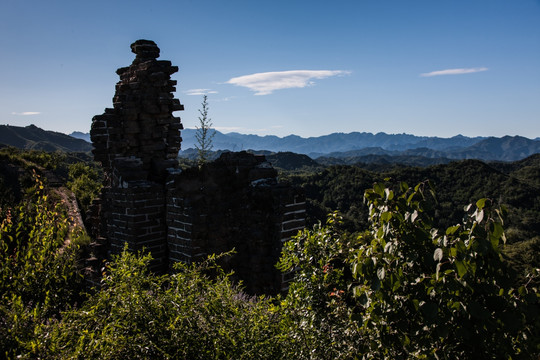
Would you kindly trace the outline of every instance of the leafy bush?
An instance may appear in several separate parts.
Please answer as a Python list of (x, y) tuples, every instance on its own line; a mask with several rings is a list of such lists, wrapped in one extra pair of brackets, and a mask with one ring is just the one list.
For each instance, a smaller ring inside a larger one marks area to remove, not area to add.
[(16, 209), (6, 209), (0, 227), (0, 347), (2, 354), (9, 358), (19, 354), (33, 354), (40, 341), (34, 334), (43, 324), (59, 314), (64, 309), (78, 299), (82, 277), (77, 268), (77, 256), (79, 247), (86, 239), (82, 229), (69, 230), (68, 219), (62, 206), (49, 198), (42, 182), (35, 173), (35, 186), (29, 190), (25, 198)]
[(493, 208), (488, 200), (482, 199), (468, 209), (469, 214), (465, 221), (442, 232), (432, 227), (432, 221), (424, 194), (426, 182), (412, 189), (403, 183), (395, 191), (378, 184), (364, 193), (370, 212), (369, 232), (354, 236), (340, 231), (338, 217), (334, 215), (325, 227), (318, 226), (312, 231), (305, 231), (285, 246), (280, 265), (283, 270), (296, 270), (297, 274), (287, 296), (288, 311), (306, 319), (295, 326), (293, 338), (309, 335), (302, 357), (309, 358), (307, 351), (315, 349), (319, 338), (322, 352), (311, 358), (351, 358), (363, 356), (367, 358), (529, 358), (540, 352), (539, 292), (536, 288), (523, 286), (514, 289), (514, 279), (502, 260), (501, 249), (504, 238), (502, 218), (504, 210)]
[[(127, 249), (107, 267), (102, 288), (79, 309), (74, 309), (64, 314), (62, 320), (46, 331), (49, 335), (46, 347), (52, 356), (64, 359), (78, 358), (145, 359), (177, 358), (182, 359), (269, 359), (282, 358), (278, 334), (280, 322), (276, 307), (267, 299), (248, 297), (230, 283), (229, 278), (215, 263), (216, 258), (212, 257), (205, 262), (191, 266), (176, 264), (176, 274), (159, 276), (148, 272), (147, 266), (151, 256), (130, 254)], [(216, 274), (212, 279), (204, 274), (210, 271)]]
[(295, 271), (294, 281), (289, 285), (288, 293), (282, 304), (282, 313), (288, 326), (284, 326), (284, 335), (289, 340), (286, 342), (288, 358), (307, 359), (343, 359), (354, 358), (356, 354), (362, 354), (365, 347), (359, 323), (351, 320), (354, 316), (354, 307), (349, 306), (351, 298), (349, 289), (352, 279), (352, 275), (348, 261), (357, 245), (360, 237), (354, 236), (344, 231), (341, 217), (335, 212), (329, 216), (325, 226), (319, 224), (314, 226), (313, 230), (305, 230), (292, 240), (285, 243), (278, 266), (284, 272)]
[[(333, 212), (325, 223), (304, 231), (285, 244), (279, 266), (282, 271), (294, 273), (294, 277), (284, 298), (251, 297), (245, 294), (216, 263), (218, 256), (193, 265), (176, 264), (174, 273), (159, 275), (147, 271), (150, 256), (125, 252), (113, 258), (104, 270), (102, 286), (86, 299), (81, 296), (82, 285), (78, 267), (78, 248), (88, 239), (81, 229), (71, 231), (64, 208), (49, 196), (41, 179), (34, 174), (33, 185), (18, 206), (1, 209), (0, 242), (0, 357), (71, 359), (79, 358), (136, 359), (159, 358), (202, 359), (350, 359), (354, 358), (403, 359), (532, 358), (540, 353), (540, 319), (537, 269), (529, 268), (539, 241), (511, 245), (506, 252), (510, 260), (502, 259), (505, 236), (503, 228), (504, 208), (496, 208), (490, 200), (482, 199), (467, 208), (465, 220), (442, 231), (434, 227), (433, 208), (439, 205), (430, 194), (429, 182), (410, 188), (404, 182), (392, 188), (379, 184), (365, 191), (364, 197), (369, 213), (367, 230), (360, 233), (349, 233), (339, 214)], [(99, 178), (86, 163), (71, 166), (71, 186), (82, 194), (92, 194), (97, 187), (84, 188), (86, 182), (98, 183)], [(518, 283), (507, 263), (521, 271)]]

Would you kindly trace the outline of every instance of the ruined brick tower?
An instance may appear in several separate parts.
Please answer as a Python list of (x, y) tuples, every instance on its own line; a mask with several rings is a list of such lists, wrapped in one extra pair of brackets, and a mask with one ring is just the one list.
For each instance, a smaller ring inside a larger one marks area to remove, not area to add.
[(215, 162), (183, 172), (178, 169), (177, 157), (181, 142), (180, 132), (182, 125), (179, 117), (174, 117), (172, 112), (184, 109), (179, 100), (174, 98), (176, 81), (170, 79), (170, 75), (179, 70), (168, 61), (158, 60), (160, 50), (153, 41), (139, 40), (130, 46), (136, 57), (131, 66), (116, 70), (120, 77), (113, 100), (113, 107), (92, 119), (91, 135), (95, 160), (102, 164), (105, 176), (101, 198), (96, 201), (93, 207), (94, 224), (90, 231), (107, 253), (119, 253), (126, 243), (130, 250), (147, 249), (155, 260), (150, 264), (154, 271), (167, 271), (175, 261), (192, 262), (213, 253), (224, 252), (235, 248), (237, 253), (223, 264), (229, 270), (234, 270), (238, 279), (243, 281), (249, 293), (275, 293), (284, 287), (284, 280), (274, 267), (279, 257), (282, 243), (304, 227), (305, 209), (304, 197), (299, 190), (278, 182), (276, 172), (263, 157), (245, 153), (227, 153)]
[(151, 180), (157, 176), (163, 177), (167, 168), (176, 168), (177, 158), (181, 143), (180, 130), (182, 126), (180, 118), (172, 116), (173, 111), (183, 110), (183, 106), (174, 96), (176, 81), (170, 79), (170, 75), (178, 71), (178, 66), (172, 66), (171, 61), (157, 60), (160, 50), (153, 41), (139, 40), (130, 46), (136, 57), (131, 66), (118, 69), (117, 73), (120, 77), (113, 100), (113, 109), (106, 109), (104, 114), (96, 116), (92, 119), (91, 137), (94, 147), (95, 160), (101, 162), (111, 186), (119, 186), (121, 181)]

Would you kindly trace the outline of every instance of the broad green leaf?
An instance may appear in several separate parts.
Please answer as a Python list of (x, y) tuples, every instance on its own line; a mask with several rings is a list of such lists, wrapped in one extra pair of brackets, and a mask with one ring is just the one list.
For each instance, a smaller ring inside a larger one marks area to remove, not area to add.
[(493, 230), (490, 234), (491, 243), (492, 243), (494, 249), (497, 249), (499, 244), (499, 240), (500, 240), (504, 233), (504, 229), (500, 223), (494, 222), (493, 225)]
[(455, 233), (460, 227), (460, 225), (454, 225), (456, 226), (451, 226), (447, 228), (446, 233), (446, 235), (451, 235)]
[(381, 214), (381, 218), (384, 222), (388, 222), (392, 217), (392, 212), (386, 211), (388, 212), (384, 212)]
[(385, 189), (383, 185), (379, 183), (375, 183), (373, 188), (374, 192), (382, 197), (384, 194)]
[(484, 198), (480, 199), (476, 202), (476, 205), (478, 209), (483, 209), (485, 205), (486, 199)]
[(462, 277), (467, 273), (467, 269), (465, 264), (463, 261), (457, 260), (455, 262), (456, 268), (458, 272), (458, 276), (461, 278)]
[(394, 292), (398, 290), (401, 285), (400, 281), (398, 280), (396, 280), (393, 285), (392, 290)]

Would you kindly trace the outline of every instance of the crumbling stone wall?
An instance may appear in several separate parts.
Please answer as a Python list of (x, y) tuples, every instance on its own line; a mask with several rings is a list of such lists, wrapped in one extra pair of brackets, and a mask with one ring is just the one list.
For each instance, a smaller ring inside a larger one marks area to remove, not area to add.
[(91, 137), (94, 147), (93, 153), (96, 161), (101, 162), (108, 177), (109, 185), (120, 186), (125, 182), (136, 180), (161, 180), (165, 175), (165, 169), (177, 167), (177, 157), (181, 144), (180, 130), (183, 129), (180, 118), (172, 115), (173, 111), (183, 110), (183, 106), (174, 96), (176, 81), (170, 79), (170, 75), (178, 71), (178, 66), (172, 66), (171, 61), (157, 60), (160, 50), (153, 41), (139, 40), (130, 46), (136, 57), (131, 66), (118, 69), (117, 73), (120, 77), (113, 100), (113, 108), (106, 109), (104, 114), (92, 118)]
[(164, 183), (169, 171), (176, 169), (178, 165), (176, 158), (181, 144), (180, 130), (182, 126), (180, 118), (172, 116), (173, 111), (184, 110), (179, 100), (174, 98), (176, 81), (170, 79), (170, 75), (178, 71), (178, 67), (172, 65), (170, 61), (157, 60), (161, 51), (153, 41), (139, 40), (130, 46), (136, 57), (130, 66), (118, 69), (117, 73), (120, 77), (113, 100), (113, 108), (105, 109), (104, 114), (93, 117), (90, 135), (94, 146), (94, 158), (103, 165), (105, 177), (105, 182), (102, 194), (100, 214), (101, 226), (98, 236), (100, 242), (106, 242), (110, 251), (119, 252), (127, 242), (130, 249), (135, 251), (144, 248), (152, 253), (154, 260), (151, 265), (154, 270), (160, 271), (167, 268), (167, 247), (164, 241), (166, 232), (165, 193)]
[(169, 76), (179, 69), (168, 61), (157, 60), (160, 50), (153, 41), (139, 40), (130, 46), (136, 57), (131, 66), (118, 69), (117, 73), (120, 77), (113, 100), (113, 107), (92, 119), (91, 134), (95, 159), (103, 165), (105, 177), (103, 192), (91, 210), (94, 218), (92, 234), (96, 240), (93, 246), (105, 249), (110, 253), (119, 253), (127, 243), (130, 250), (146, 249), (155, 258), (150, 267), (156, 271), (167, 271), (175, 261), (193, 262), (215, 253), (226, 252), (234, 248), (237, 253), (222, 264), (228, 270), (234, 270), (238, 279), (243, 281), (247, 291), (251, 293), (274, 293), (285, 287), (284, 279), (274, 266), (279, 257), (282, 243), (303, 228), (305, 220), (305, 205), (303, 196), (298, 190), (277, 181), (277, 173), (263, 157), (244, 152), (223, 154), (217, 161), (181, 172), (178, 168), (177, 157), (181, 142), (180, 131), (182, 127), (180, 119), (171, 113), (184, 108), (173, 95), (176, 83)]
[(249, 293), (274, 293), (284, 287), (281, 274), (275, 267), (281, 251), (282, 242), (289, 239), (305, 226), (305, 200), (299, 189), (277, 182), (277, 173), (263, 156), (257, 156), (244, 152), (239, 153), (224, 153), (219, 159), (200, 168), (196, 167), (172, 176), (168, 186), (168, 231), (169, 257), (176, 261), (193, 262), (214, 253), (219, 254), (235, 248), (236, 254), (222, 264), (226, 270), (234, 270), (236, 279), (241, 280)]

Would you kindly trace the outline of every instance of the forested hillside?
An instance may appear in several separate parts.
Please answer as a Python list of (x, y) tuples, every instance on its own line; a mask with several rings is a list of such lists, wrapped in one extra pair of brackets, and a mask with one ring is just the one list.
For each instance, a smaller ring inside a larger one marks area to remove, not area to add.
[(324, 220), (326, 214), (334, 210), (341, 211), (350, 225), (350, 230), (359, 230), (367, 224), (367, 209), (363, 204), (364, 191), (376, 182), (384, 182), (387, 178), (389, 183), (400, 181), (414, 184), (430, 179), (438, 196), (433, 208), (437, 211), (436, 219), (437, 225), (446, 227), (461, 221), (464, 213), (463, 207), (471, 202), (483, 197), (492, 199), (497, 203), (507, 206), (511, 214), (506, 225), (512, 236), (510, 236), (511, 242), (533, 237), (540, 234), (540, 189), (537, 175), (540, 170), (540, 155), (535, 155), (517, 163), (486, 163), (476, 160), (455, 161), (450, 163), (425, 167), (413, 167), (401, 166), (391, 170), (381, 171), (371, 171), (358, 166), (331, 166), (320, 172), (307, 172), (290, 176), (290, 181), (304, 189), (309, 200), (311, 223)]
[(294, 274), (288, 292), (276, 297), (255, 297), (247, 295), (218, 265), (228, 254), (214, 255), (202, 263), (175, 265), (175, 272), (162, 275), (148, 272), (149, 255), (125, 252), (103, 265), (102, 287), (87, 290), (83, 279), (85, 252), (91, 240), (70, 218), (64, 201), (54, 190), (62, 186), (74, 192), (83, 210), (99, 191), (100, 169), (81, 154), (67, 154), (0, 148), (0, 194), (0, 357), (30, 359), (128, 358), (133, 359), (322, 359), (497, 358), (530, 359), (540, 356), (540, 295), (538, 291), (540, 191), (538, 181), (539, 155), (514, 163), (486, 163), (470, 160), (421, 168), (403, 166), (379, 173), (354, 166), (333, 166), (323, 169), (302, 157), (286, 154), (296, 165), (282, 163), (282, 176), (306, 191), (310, 227), (285, 244), (278, 267), (286, 274)]
[(512, 163), (486, 163), (476, 160), (455, 161), (447, 164), (424, 167), (393, 166), (391, 171), (372, 171), (356, 166), (331, 166), (320, 172), (306, 172), (289, 176), (289, 180), (294, 184), (304, 189), (307, 199), (308, 227), (320, 222), (324, 222), (328, 213), (337, 210), (343, 215), (344, 226), (350, 231), (361, 231), (368, 226), (369, 209), (364, 202), (364, 191), (377, 182), (395, 184), (403, 181), (409, 184), (415, 184), (429, 180), (437, 196), (429, 202), (434, 212), (434, 225), (440, 228), (447, 228), (462, 221), (465, 214), (465, 206), (481, 198), (489, 198), (495, 203), (506, 207), (509, 211), (505, 221), (506, 236), (508, 244), (505, 252), (510, 256), (509, 261), (519, 268), (521, 273), (540, 264), (540, 176), (540, 155), (536, 154), (524, 160)]

